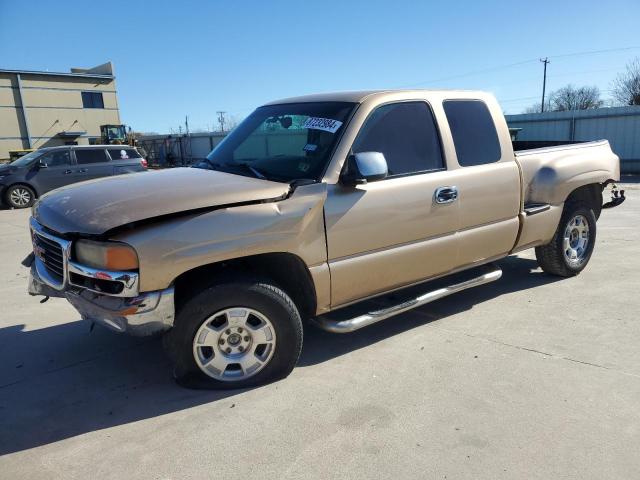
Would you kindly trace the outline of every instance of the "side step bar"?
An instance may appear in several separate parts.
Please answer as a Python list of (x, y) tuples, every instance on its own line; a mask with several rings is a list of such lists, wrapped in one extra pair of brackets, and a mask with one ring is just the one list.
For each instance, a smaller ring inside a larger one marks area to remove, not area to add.
[(334, 333), (349, 333), (354, 331), (413, 309), (455, 293), (462, 291), (466, 289), (485, 284), (498, 280), (502, 275), (502, 270), (495, 265), (492, 271), (465, 281), (430, 291), (396, 305), (357, 316), (353, 318), (342, 320), (333, 320), (329, 317), (330, 313), (313, 319), (317, 326), (324, 330)]

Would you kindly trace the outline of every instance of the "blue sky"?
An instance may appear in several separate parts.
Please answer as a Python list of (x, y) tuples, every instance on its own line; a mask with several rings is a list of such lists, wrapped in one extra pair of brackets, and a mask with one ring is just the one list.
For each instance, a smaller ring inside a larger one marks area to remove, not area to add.
[[(572, 83), (578, 85), (597, 85), (608, 98), (612, 80), (630, 59), (640, 55), (637, 19), (638, 0), (578, 1), (451, 1), (447, 2), (409, 1), (332, 1), (153, 1), (72, 1), (0, 0), (0, 68), (66, 71), (72, 66), (89, 67), (111, 60), (115, 64), (122, 121), (140, 131), (175, 131), (187, 114), (192, 128), (208, 129), (215, 125), (216, 111), (225, 110), (240, 120), (258, 105), (272, 99), (322, 91), (405, 87), (482, 89), (494, 92), (507, 113), (518, 113), (540, 98), (542, 70), (538, 57), (550, 56), (548, 91)], [(604, 53), (562, 56), (573, 53), (624, 48)]]

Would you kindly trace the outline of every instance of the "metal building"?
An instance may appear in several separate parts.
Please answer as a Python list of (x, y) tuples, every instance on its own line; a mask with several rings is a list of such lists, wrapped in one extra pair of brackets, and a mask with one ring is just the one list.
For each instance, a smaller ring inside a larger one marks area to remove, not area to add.
[(517, 134), (517, 141), (586, 141), (604, 139), (609, 141), (614, 152), (620, 157), (622, 174), (640, 173), (640, 106), (619, 107), (572, 111), (535, 113), (531, 114), (506, 115), (506, 120), (511, 129), (520, 129)]
[(15, 150), (36, 149), (41, 147), (69, 144), (87, 144), (100, 142), (100, 125), (120, 124), (120, 120), (115, 80), (111, 62), (89, 69), (73, 68), (67, 73), (0, 69), (0, 159), (9, 158), (9, 152)]

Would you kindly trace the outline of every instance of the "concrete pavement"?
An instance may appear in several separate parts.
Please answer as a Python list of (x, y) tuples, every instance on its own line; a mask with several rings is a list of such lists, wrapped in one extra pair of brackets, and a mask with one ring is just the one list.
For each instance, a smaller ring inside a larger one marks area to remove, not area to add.
[(603, 213), (599, 222), (597, 244), (590, 266), (577, 278), (559, 279), (541, 273), (531, 251), (501, 261), (505, 276), (499, 281), (460, 294), (349, 335), (337, 336), (307, 327), (301, 363), (287, 380), (256, 389), (221, 393), (184, 390), (174, 384), (159, 340), (128, 338), (97, 327), (91, 332), (65, 300), (53, 299), (44, 304), (26, 294), (26, 271), (18, 262), (30, 251), (26, 211), (0, 210), (0, 478), (15, 479), (173, 479), (300, 478), (309, 479), (381, 478), (633, 479), (640, 475), (640, 228), (640, 184), (627, 185), (629, 200), (621, 207)]

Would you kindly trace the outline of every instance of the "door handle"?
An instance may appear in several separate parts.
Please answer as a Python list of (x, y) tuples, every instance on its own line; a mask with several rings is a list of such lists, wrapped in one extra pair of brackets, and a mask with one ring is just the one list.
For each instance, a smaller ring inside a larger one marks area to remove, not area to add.
[(77, 173), (85, 173), (89, 170), (88, 169), (85, 168), (77, 170)]
[(436, 189), (435, 194), (435, 199), (436, 203), (441, 204), (446, 204), (454, 202), (458, 199), (458, 191), (457, 187), (453, 186), (446, 186), (444, 187), (440, 187)]
[(66, 170), (62, 173), (65, 175), (71, 174), (72, 172), (72, 170)]

